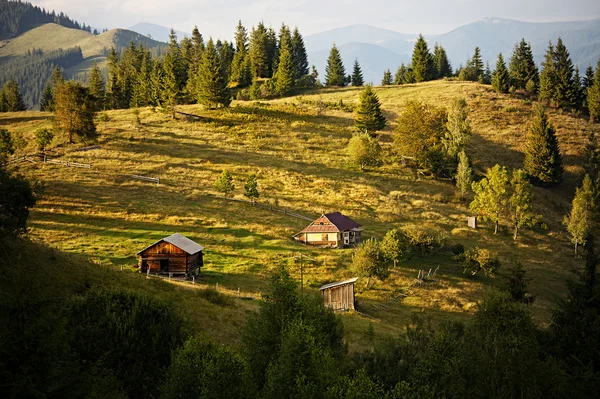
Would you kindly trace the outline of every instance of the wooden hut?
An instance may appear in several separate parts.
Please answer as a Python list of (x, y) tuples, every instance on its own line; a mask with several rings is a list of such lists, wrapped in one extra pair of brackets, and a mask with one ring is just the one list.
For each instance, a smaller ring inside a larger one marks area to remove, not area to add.
[(141, 273), (184, 275), (187, 277), (194, 275), (198, 275), (203, 264), (203, 253), (204, 247), (178, 233), (177, 233), (158, 241), (137, 253), (138, 259), (138, 268)]
[(328, 284), (321, 286), (320, 289), (323, 300), (324, 306), (328, 307), (336, 311), (355, 310), (354, 301), (355, 301), (354, 294), (354, 284), (358, 278), (353, 278), (346, 280)]

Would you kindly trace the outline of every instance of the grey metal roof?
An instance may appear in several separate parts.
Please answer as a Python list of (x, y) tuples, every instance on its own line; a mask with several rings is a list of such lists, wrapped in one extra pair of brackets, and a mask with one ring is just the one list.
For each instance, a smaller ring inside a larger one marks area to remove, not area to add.
[(326, 284), (320, 287), (320, 290), (322, 290), (330, 288), (341, 285), (353, 283), (357, 281), (359, 279), (357, 278), (353, 278), (343, 281)]
[(204, 250), (203, 246), (182, 235), (177, 233), (157, 241), (136, 254), (138, 255), (145, 251), (149, 248), (163, 241), (171, 244), (179, 248), (184, 251), (190, 255), (193, 255), (199, 252)]

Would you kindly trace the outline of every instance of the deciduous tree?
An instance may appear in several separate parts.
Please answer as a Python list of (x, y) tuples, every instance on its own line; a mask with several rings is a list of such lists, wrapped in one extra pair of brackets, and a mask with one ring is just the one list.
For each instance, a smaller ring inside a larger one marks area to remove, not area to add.
[(354, 250), (352, 258), (353, 260), (353, 269), (355, 273), (361, 277), (367, 277), (366, 288), (368, 289), (371, 278), (375, 277), (381, 280), (385, 280), (389, 275), (389, 265), (385, 262), (385, 258), (380, 249), (380, 244), (376, 239), (371, 238), (360, 243), (358, 247)]
[(223, 170), (223, 171), (217, 180), (215, 184), (216, 189), (220, 192), (224, 193), (226, 196), (233, 192), (235, 188), (231, 174), (227, 170)]
[(574, 246), (575, 256), (578, 256), (578, 245), (585, 245), (591, 234), (594, 223), (596, 209), (594, 184), (589, 175), (586, 175), (581, 186), (576, 189), (576, 193), (572, 203), (571, 211), (568, 217), (565, 221)]
[(453, 99), (448, 112), (448, 118), (447, 127), (442, 138), (442, 143), (448, 156), (455, 159), (459, 153), (464, 149), (470, 140), (472, 132), (468, 117), (469, 112), (466, 100), (458, 97)]
[(486, 175), (481, 181), (472, 183), (472, 189), (475, 195), (474, 199), (470, 205), (471, 209), (490, 221), (494, 222), (494, 234), (497, 234), (500, 221), (506, 216), (508, 202), (510, 197), (510, 180), (508, 172), (504, 166), (496, 165), (492, 168), (487, 170)]
[(535, 220), (535, 215), (533, 211), (533, 195), (531, 183), (529, 181), (526, 173), (521, 169), (513, 171), (511, 181), (511, 195), (509, 201), (510, 210), (509, 211), (514, 230), (513, 240), (517, 240), (519, 229), (523, 227), (532, 225)]
[(458, 158), (458, 163), (456, 175), (455, 174), (456, 185), (461, 195), (461, 201), (469, 193), (471, 189), (472, 179), (473, 172), (468, 158), (464, 150), (459, 153)]
[(381, 163), (381, 147), (375, 138), (365, 133), (354, 134), (350, 140), (348, 146), (348, 153), (353, 163), (359, 167), (363, 172), (366, 167), (373, 166), (379, 166)]
[(55, 93), (55, 123), (58, 128), (63, 131), (69, 143), (73, 143), (75, 135), (82, 138), (90, 138), (94, 136), (96, 132), (96, 127), (94, 122), (95, 112), (96, 114), (94, 100), (90, 95), (88, 89), (80, 84), (75, 82), (69, 81), (57, 87)]

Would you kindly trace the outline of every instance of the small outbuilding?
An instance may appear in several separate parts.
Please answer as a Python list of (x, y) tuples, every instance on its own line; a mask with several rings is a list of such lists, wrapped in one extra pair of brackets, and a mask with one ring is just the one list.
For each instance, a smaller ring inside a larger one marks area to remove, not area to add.
[(320, 287), (321, 294), (323, 299), (323, 303), (325, 307), (329, 307), (335, 311), (339, 311), (354, 310), (355, 308), (354, 304), (355, 300), (354, 295), (354, 284), (358, 278), (350, 279), (338, 282), (327, 284)]
[(138, 259), (138, 268), (141, 273), (163, 274), (184, 275), (187, 277), (198, 275), (203, 264), (203, 251), (205, 247), (178, 233), (176, 233), (154, 243), (143, 250), (137, 253)]
[(361, 225), (350, 218), (338, 212), (334, 212), (327, 214), (323, 214), (300, 232), (294, 235), (294, 239), (299, 242), (309, 245), (337, 247), (346, 246), (355, 246), (360, 243), (362, 230)]

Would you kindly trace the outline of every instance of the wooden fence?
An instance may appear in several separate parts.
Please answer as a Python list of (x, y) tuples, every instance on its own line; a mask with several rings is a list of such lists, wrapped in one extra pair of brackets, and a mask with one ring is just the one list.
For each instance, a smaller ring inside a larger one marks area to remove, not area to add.
[(160, 184), (160, 178), (155, 178), (138, 175), (124, 175), (130, 178), (146, 181), (155, 183)]

